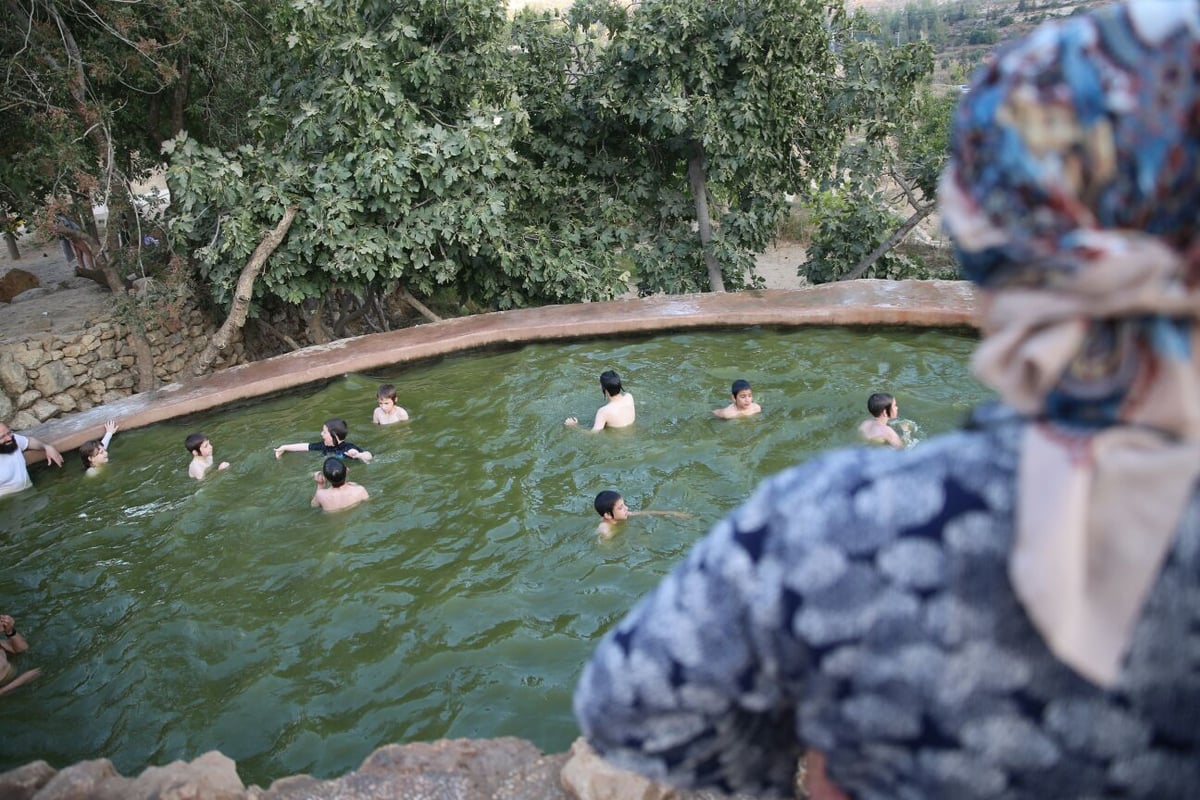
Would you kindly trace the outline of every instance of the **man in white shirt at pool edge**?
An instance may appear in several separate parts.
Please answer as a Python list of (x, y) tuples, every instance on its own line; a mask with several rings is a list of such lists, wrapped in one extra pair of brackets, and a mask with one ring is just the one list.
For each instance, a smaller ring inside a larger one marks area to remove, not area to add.
[(13, 432), (7, 424), (0, 422), (0, 496), (17, 493), (32, 486), (24, 456), (24, 451), (30, 449), (44, 451), (48, 463), (61, 467), (63, 463), (62, 456), (56, 448), (37, 439)]

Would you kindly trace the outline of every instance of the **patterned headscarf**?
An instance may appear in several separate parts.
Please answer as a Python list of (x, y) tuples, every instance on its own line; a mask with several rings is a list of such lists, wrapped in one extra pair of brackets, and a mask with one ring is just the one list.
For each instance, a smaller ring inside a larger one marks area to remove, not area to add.
[(1096, 13), (1049, 24), (1001, 51), (976, 77), (957, 111), (950, 162), (939, 189), (942, 216), (966, 274), (982, 288), (984, 338), (972, 366), (1009, 404), (1035, 420), (1022, 444), (1015, 542), (1009, 574), (1020, 601), (1053, 653), (1080, 674), (1103, 687), (1116, 684), (1135, 624), (1200, 476), (1200, 80), (1200, 0), (1126, 0)]

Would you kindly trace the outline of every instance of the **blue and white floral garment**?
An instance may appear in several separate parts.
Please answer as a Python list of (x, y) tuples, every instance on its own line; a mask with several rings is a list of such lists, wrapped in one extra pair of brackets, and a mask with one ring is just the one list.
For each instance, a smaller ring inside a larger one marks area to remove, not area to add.
[(978, 411), (970, 430), (933, 439), (914, 451), (858, 449), (831, 453), (769, 479), (746, 504), (717, 526), (666, 579), (605, 637), (584, 671), (575, 696), (575, 713), (589, 742), (613, 763), (680, 786), (714, 786), (729, 792), (791, 797), (797, 761), (807, 746), (826, 752), (829, 774), (854, 800), (1176, 798), (1200, 797), (1200, 502), (1193, 498), (1142, 615), (1117, 687), (1105, 691), (1080, 677), (1050, 654), (1008, 584), (1017, 450), (1025, 423), (1001, 406)]

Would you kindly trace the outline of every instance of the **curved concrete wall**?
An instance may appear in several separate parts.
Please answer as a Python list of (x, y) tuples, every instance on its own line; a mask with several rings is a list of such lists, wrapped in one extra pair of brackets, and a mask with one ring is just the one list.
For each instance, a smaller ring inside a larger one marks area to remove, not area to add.
[(336, 377), (347, 372), (364, 371), (489, 346), (704, 328), (763, 326), (791, 327), (807, 325), (953, 327), (975, 325), (975, 295), (967, 282), (862, 280), (824, 284), (801, 290), (767, 290), (717, 294), (663, 295), (618, 301), (541, 307), (463, 317), (391, 332), (347, 339), (225, 369), (187, 383), (177, 383), (42, 424), (26, 432), (66, 452), (101, 434), (104, 420), (118, 418), (125, 430)]

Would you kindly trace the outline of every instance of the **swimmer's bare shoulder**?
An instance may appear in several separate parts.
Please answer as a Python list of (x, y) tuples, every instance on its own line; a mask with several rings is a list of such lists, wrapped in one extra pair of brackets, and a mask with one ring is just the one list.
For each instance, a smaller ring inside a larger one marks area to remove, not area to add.
[(888, 445), (897, 448), (903, 448), (903, 442), (897, 433), (889, 427), (881, 424), (872, 418), (860, 424), (859, 433), (868, 443)]
[(632, 425), (636, 418), (636, 408), (633, 395), (627, 391), (623, 393), (598, 410), (596, 428), (605, 427), (620, 428)]

